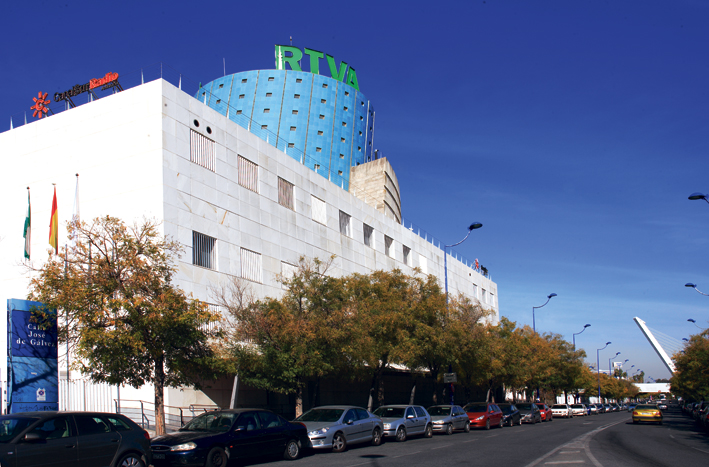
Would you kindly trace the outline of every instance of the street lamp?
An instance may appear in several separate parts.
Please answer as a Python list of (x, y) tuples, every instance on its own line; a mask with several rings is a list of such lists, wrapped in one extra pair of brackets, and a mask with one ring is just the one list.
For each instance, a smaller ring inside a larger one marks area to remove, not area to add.
[(573, 348), (575, 351), (575, 335), (577, 335), (583, 333), (586, 329), (587, 328), (591, 326), (590, 324), (586, 324), (582, 330), (583, 331), (577, 332), (579, 333), (574, 333), (572, 336), (573, 344)]
[(684, 287), (693, 288), (699, 293), (706, 296), (709, 296), (709, 294), (704, 293), (700, 291), (697, 289), (697, 285), (693, 283), (686, 283)]
[(599, 356), (600, 350), (604, 350), (607, 346), (611, 344), (610, 340), (609, 342), (607, 342), (603, 348), (597, 349), (597, 364), (598, 392), (599, 404), (601, 401), (601, 396), (600, 377), (600, 365)]
[(690, 318), (690, 319), (687, 320), (687, 321), (692, 323), (697, 327), (700, 329), (704, 329), (702, 328), (696, 324), (696, 320)]
[[(482, 227), (482, 223), (478, 222), (473, 222), (468, 228), (468, 232), (464, 238), (460, 241), (454, 244), (450, 245), (444, 245), (444, 266), (445, 286), (446, 304), (446, 308), (448, 308), (449, 297), (448, 294), (448, 285), (447, 262), (447, 249), (458, 245), (462, 243), (469, 237), (470, 233), (474, 230)], [(450, 386), (450, 404), (453, 406), (454, 402), (453, 383), (451, 381)], [(449, 363), (449, 373), (452, 373), (452, 363)]]
[(616, 355), (610, 358), (609, 359), (609, 377), (611, 377), (611, 360), (619, 355), (620, 355), (621, 352), (617, 352)]
[(535, 319), (535, 309), (544, 307), (550, 300), (552, 298), (558, 295), (556, 293), (552, 293), (547, 296), (547, 300), (543, 305), (535, 307), (533, 307), (533, 330), (535, 334), (536, 332)]
[(694, 192), (696, 193), (692, 193), (688, 198), (690, 200), (698, 200), (702, 199), (709, 203), (709, 199), (707, 199), (708, 195), (698, 192)]
[(458, 245), (464, 242), (468, 237), (473, 230), (477, 229), (482, 227), (482, 223), (474, 222), (468, 228), (468, 232), (464, 238), (460, 241), (454, 244), (450, 245), (444, 245), (444, 265), (445, 287), (446, 301), (446, 305), (448, 305), (448, 286), (447, 263), (447, 249)]

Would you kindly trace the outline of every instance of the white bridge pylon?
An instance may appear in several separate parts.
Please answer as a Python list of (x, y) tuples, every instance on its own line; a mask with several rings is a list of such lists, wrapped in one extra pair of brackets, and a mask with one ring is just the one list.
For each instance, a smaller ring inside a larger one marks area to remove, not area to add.
[(642, 319), (635, 317), (634, 320), (660, 358), (672, 375), (675, 371), (675, 367), (671, 359)]

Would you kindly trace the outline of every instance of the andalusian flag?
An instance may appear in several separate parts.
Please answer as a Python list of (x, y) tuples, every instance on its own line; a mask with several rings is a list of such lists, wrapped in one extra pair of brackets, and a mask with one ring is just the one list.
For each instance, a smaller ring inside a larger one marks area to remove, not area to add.
[(58, 217), (57, 206), (56, 189), (55, 185), (54, 190), (50, 223), (49, 243), (55, 250), (55, 254), (58, 254)]
[(24, 256), (26, 259), (30, 259), (31, 235), (31, 209), (29, 189), (28, 187), (28, 208), (27, 215), (25, 220), (23, 236), (25, 240), (24, 251)]

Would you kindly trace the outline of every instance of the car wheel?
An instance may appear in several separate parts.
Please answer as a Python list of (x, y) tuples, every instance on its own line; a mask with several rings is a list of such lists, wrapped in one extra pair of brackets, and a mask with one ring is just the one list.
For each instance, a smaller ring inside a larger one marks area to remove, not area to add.
[(292, 439), (287, 442), (284, 453), (284, 459), (289, 460), (297, 460), (300, 456), (300, 444), (296, 439)]
[(382, 442), (382, 435), (381, 431), (377, 426), (372, 433), (372, 438), (371, 445), (375, 446), (379, 446)]
[(139, 455), (135, 454), (128, 454), (123, 456), (117, 465), (117, 467), (146, 467), (142, 459)]
[(446, 424), (445, 433), (447, 435), (452, 435), (454, 431), (453, 429), (453, 425), (452, 424), (448, 424), (447, 426)]
[(402, 426), (401, 426), (397, 429), (396, 436), (396, 441), (398, 442), (402, 442), (406, 441), (407, 437), (406, 429)]
[(469, 433), (470, 431), (470, 423), (468, 422), (466, 422), (464, 428), (464, 432)]
[[(433, 434), (433, 429), (431, 424), (428, 424), (425, 429), (424, 433), (424, 437), (428, 438), (432, 438)], [(452, 434), (452, 429), (451, 432)]]
[(518, 420), (518, 426), (522, 426), (522, 419), (521, 416)]
[(340, 431), (333, 436), (332, 447), (333, 445), (332, 451), (337, 453), (345, 451), (347, 446), (347, 442), (345, 437)]
[(485, 429), (488, 430), (490, 429), (490, 422), (488, 418), (486, 421)]
[(204, 467), (226, 467), (228, 460), (225, 451), (220, 447), (213, 447), (209, 452), (207, 456), (207, 461)]
[(500, 419), (499, 428), (503, 428), (504, 424), (504, 419), (500, 418), (502, 419)]
[(548, 417), (548, 421), (552, 422), (553, 420), (553, 415)]

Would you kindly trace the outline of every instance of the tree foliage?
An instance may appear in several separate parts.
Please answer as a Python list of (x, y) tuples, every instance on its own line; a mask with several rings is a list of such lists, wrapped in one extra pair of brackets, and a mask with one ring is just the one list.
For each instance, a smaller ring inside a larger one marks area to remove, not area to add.
[(151, 382), (155, 389), (156, 428), (158, 433), (164, 432), (164, 388), (185, 385), (198, 385), (201, 378), (209, 379), (209, 370), (217, 367), (209, 340), (219, 335), (205, 326), (218, 319), (203, 303), (189, 298), (171, 282), (175, 268), (174, 260), (181, 252), (178, 244), (162, 237), (157, 221), (150, 220), (128, 227), (120, 219), (102, 216), (89, 224), (83, 223), (69, 224), (69, 233), (75, 236), (76, 246), (57, 256), (51, 256), (31, 281), (29, 298), (44, 303), (47, 307), (57, 309), (67, 319), (60, 321), (59, 338), (61, 342), (69, 342), (76, 355), (73, 366), (94, 381), (138, 387)]
[(699, 334), (691, 336), (683, 351), (676, 353), (673, 357), (676, 370), (671, 379), (671, 390), (674, 395), (682, 397), (688, 400), (700, 401), (709, 399), (709, 330), (706, 330)]

